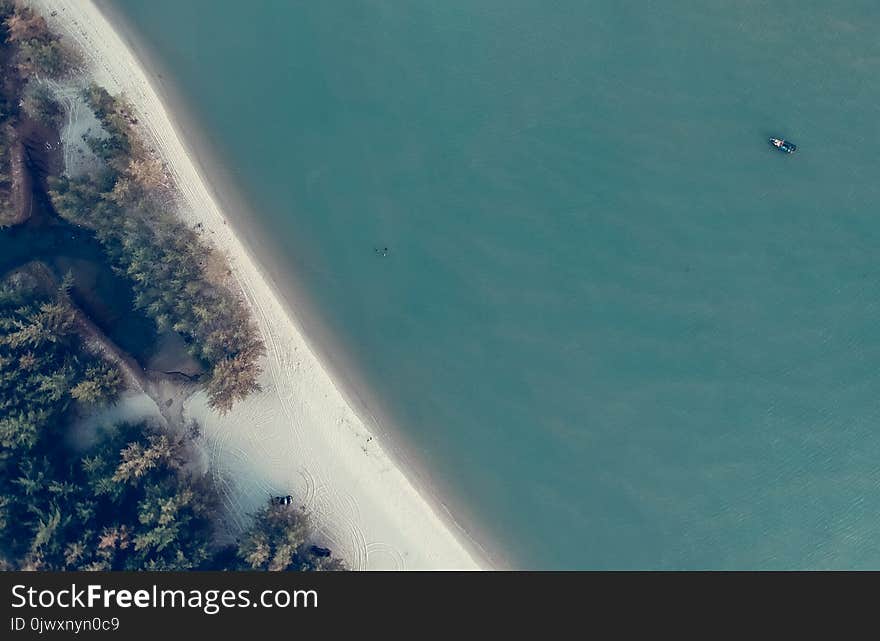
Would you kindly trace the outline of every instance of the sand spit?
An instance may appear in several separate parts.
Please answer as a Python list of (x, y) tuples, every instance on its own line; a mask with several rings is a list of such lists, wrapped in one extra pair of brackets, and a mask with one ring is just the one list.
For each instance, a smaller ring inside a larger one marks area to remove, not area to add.
[(91, 1), (82, 0), (32, 0), (31, 5), (45, 15), (53, 29), (82, 52), (87, 74), (112, 93), (123, 93), (133, 108), (149, 147), (165, 162), (180, 197), (180, 215), (194, 226), (201, 223), (205, 236), (229, 257), (233, 275), (254, 313), (267, 348), (261, 392), (252, 396), (223, 418), (210, 410), (203, 392), (186, 400), (184, 414), (201, 422), (203, 440), (233, 519), (240, 522), (270, 495), (293, 493), (315, 518), (321, 537), (355, 569), (477, 569), (479, 565), (459, 538), (405, 476), (347, 402), (293, 319), (288, 315), (255, 260), (233, 232), (224, 213), (179, 136), (172, 121), (132, 52)]

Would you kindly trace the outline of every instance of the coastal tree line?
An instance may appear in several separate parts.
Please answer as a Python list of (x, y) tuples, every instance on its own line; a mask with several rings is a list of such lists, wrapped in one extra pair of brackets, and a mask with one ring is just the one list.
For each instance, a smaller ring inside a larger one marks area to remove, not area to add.
[(40, 75), (56, 78), (64, 74), (75, 60), (76, 56), (73, 52), (64, 48), (59, 37), (51, 32), (47, 25), (45, 18), (21, 3), (10, 0), (0, 0), (0, 13), (4, 20), (6, 42), (13, 46), (10, 50), (14, 64), (18, 67), (19, 75), (24, 78), (35, 75)]
[(344, 568), (339, 560), (317, 556), (310, 550), (311, 526), (307, 516), (292, 505), (266, 504), (234, 543), (221, 543), (216, 522), (221, 501), (210, 476), (191, 465), (188, 437), (173, 437), (147, 424), (121, 424), (95, 434), (95, 442), (86, 448), (74, 442), (68, 428), (83, 407), (111, 402), (122, 389), (122, 378), (114, 366), (83, 348), (74, 308), (63, 286), (51, 290), (38, 264), (14, 271), (0, 285), (0, 569), (48, 570), (190, 570), (194, 569), (333, 570)]
[(228, 411), (235, 403), (258, 389), (259, 360), (265, 351), (246, 306), (223, 282), (229, 274), (209, 267), (217, 262), (212, 250), (185, 224), (177, 218), (169, 191), (163, 188), (165, 177), (161, 163), (149, 156), (133, 132), (134, 119), (121, 101), (111, 96), (103, 88), (93, 85), (86, 90), (86, 97), (107, 134), (88, 139), (92, 150), (106, 162), (106, 169), (98, 174), (70, 179), (62, 176), (51, 181), (50, 195), (54, 208), (63, 219), (93, 231), (115, 269), (129, 279), (135, 293), (135, 305), (155, 321), (160, 331), (175, 331), (184, 338), (191, 354), (205, 364), (210, 373), (207, 389), (212, 406), (222, 412)]
[[(147, 423), (116, 425), (91, 435), (87, 445), (70, 431), (74, 419), (115, 401), (125, 386), (120, 371), (87, 342), (83, 314), (70, 299), (70, 280), (57, 281), (45, 266), (32, 262), (0, 277), (0, 569), (61, 570), (114, 570), (257, 569), (278, 571), (344, 569), (341, 561), (314, 554), (308, 544), (313, 535), (309, 518), (291, 505), (265, 504), (232, 542), (219, 524), (223, 503), (210, 476), (193, 464), (191, 437), (172, 436)], [(53, 208), (67, 219), (92, 231), (102, 244), (110, 264), (132, 284), (136, 305), (154, 319), (159, 329), (177, 332), (186, 339), (190, 351), (211, 369), (207, 387), (212, 405), (222, 412), (256, 389), (262, 345), (243, 303), (227, 288), (225, 268), (193, 231), (175, 218), (162, 166), (148, 156), (133, 129), (134, 120), (123, 103), (95, 86), (85, 92), (105, 131), (88, 142), (107, 165), (99, 174), (74, 180), (51, 176)], [(0, 228), (7, 219), (16, 224), (11, 199), (10, 155), (21, 117), (56, 128), (63, 111), (41, 78), (61, 78), (76, 65), (76, 56), (48, 29), (45, 19), (18, 2), (0, 0)]]
[(50, 31), (44, 18), (23, 4), (9, 0), (0, 0), (0, 72), (2, 80), (0, 84), (0, 228), (20, 223), (27, 217), (27, 205), (21, 202), (21, 193), (16, 203), (12, 191), (23, 189), (25, 157), (20, 132), (22, 116), (47, 126), (53, 125), (62, 113), (43, 80), (60, 78), (69, 71), (77, 59), (75, 53), (64, 47), (58, 37)]
[(98, 404), (114, 400), (122, 385), (121, 377), (116, 369), (79, 348), (75, 312), (64, 288), (51, 294), (42, 292), (38, 270), (16, 271), (0, 289), (0, 443), (4, 454), (17, 447), (28, 448), (33, 446), (41, 434), (51, 430), (60, 423), (71, 404), (75, 402)]

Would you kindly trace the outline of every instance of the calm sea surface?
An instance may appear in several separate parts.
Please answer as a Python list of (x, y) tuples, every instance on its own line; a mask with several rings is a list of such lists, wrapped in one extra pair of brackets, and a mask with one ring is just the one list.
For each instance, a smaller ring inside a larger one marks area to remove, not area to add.
[[(880, 328), (880, 7), (875, 0), (679, 1), (398, 0), (258, 1), (114, 0), (108, 4), (122, 14), (157, 59), (224, 163), (232, 169), (274, 256), (300, 278), (319, 317), (373, 393), (382, 400), (442, 496), (520, 566), (546, 568), (880, 568)], [(775, 133), (801, 146), (793, 158), (769, 150), (765, 138)]]

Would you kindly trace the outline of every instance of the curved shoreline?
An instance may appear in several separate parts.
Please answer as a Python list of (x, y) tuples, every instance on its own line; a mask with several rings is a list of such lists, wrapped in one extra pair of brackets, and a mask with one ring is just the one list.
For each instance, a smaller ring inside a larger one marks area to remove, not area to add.
[[(301, 496), (321, 527), (355, 569), (442, 569), (491, 567), (483, 550), (460, 528), (446, 507), (420, 480), (417, 466), (398, 463), (408, 458), (382, 428), (376, 413), (351, 382), (339, 374), (327, 350), (307, 339), (301, 329), (306, 311), (282, 294), (272, 273), (254, 259), (255, 234), (241, 233), (225, 215), (230, 202), (247, 215), (248, 209), (235, 194), (219, 193), (198, 153), (178, 132), (183, 129), (166, 111), (168, 88), (150, 78), (137, 60), (145, 58), (119, 20), (114, 22), (92, 2), (66, 3), (61, 0), (32, 0), (56, 30), (86, 53), (90, 75), (113, 92), (123, 92), (140, 118), (140, 128), (170, 169), (184, 205), (180, 214), (191, 224), (201, 223), (210, 242), (226, 253), (241, 290), (253, 310), (270, 352), (262, 379), (264, 390), (223, 418), (208, 410), (203, 393), (191, 399), (186, 410), (202, 423), (215, 464), (238, 485), (227, 493), (228, 508), (243, 514), (264, 499), (265, 492), (291, 488)], [(372, 437), (373, 432), (381, 435), (381, 447)]]

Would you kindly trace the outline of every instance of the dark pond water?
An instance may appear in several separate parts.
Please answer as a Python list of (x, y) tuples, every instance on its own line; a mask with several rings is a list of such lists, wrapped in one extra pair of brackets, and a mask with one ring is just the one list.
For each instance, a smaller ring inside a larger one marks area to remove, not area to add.
[(42, 188), (36, 186), (34, 192), (34, 214), (29, 221), (20, 226), (0, 230), (0, 273), (5, 273), (30, 261), (39, 260), (47, 264), (59, 279), (69, 271), (74, 277), (74, 286), (71, 293), (75, 303), (121, 348), (143, 365), (156, 355), (159, 343), (155, 323), (143, 314), (133, 309), (131, 288), (127, 280), (116, 274), (105, 261), (101, 246), (90, 232), (67, 223), (55, 215)]

